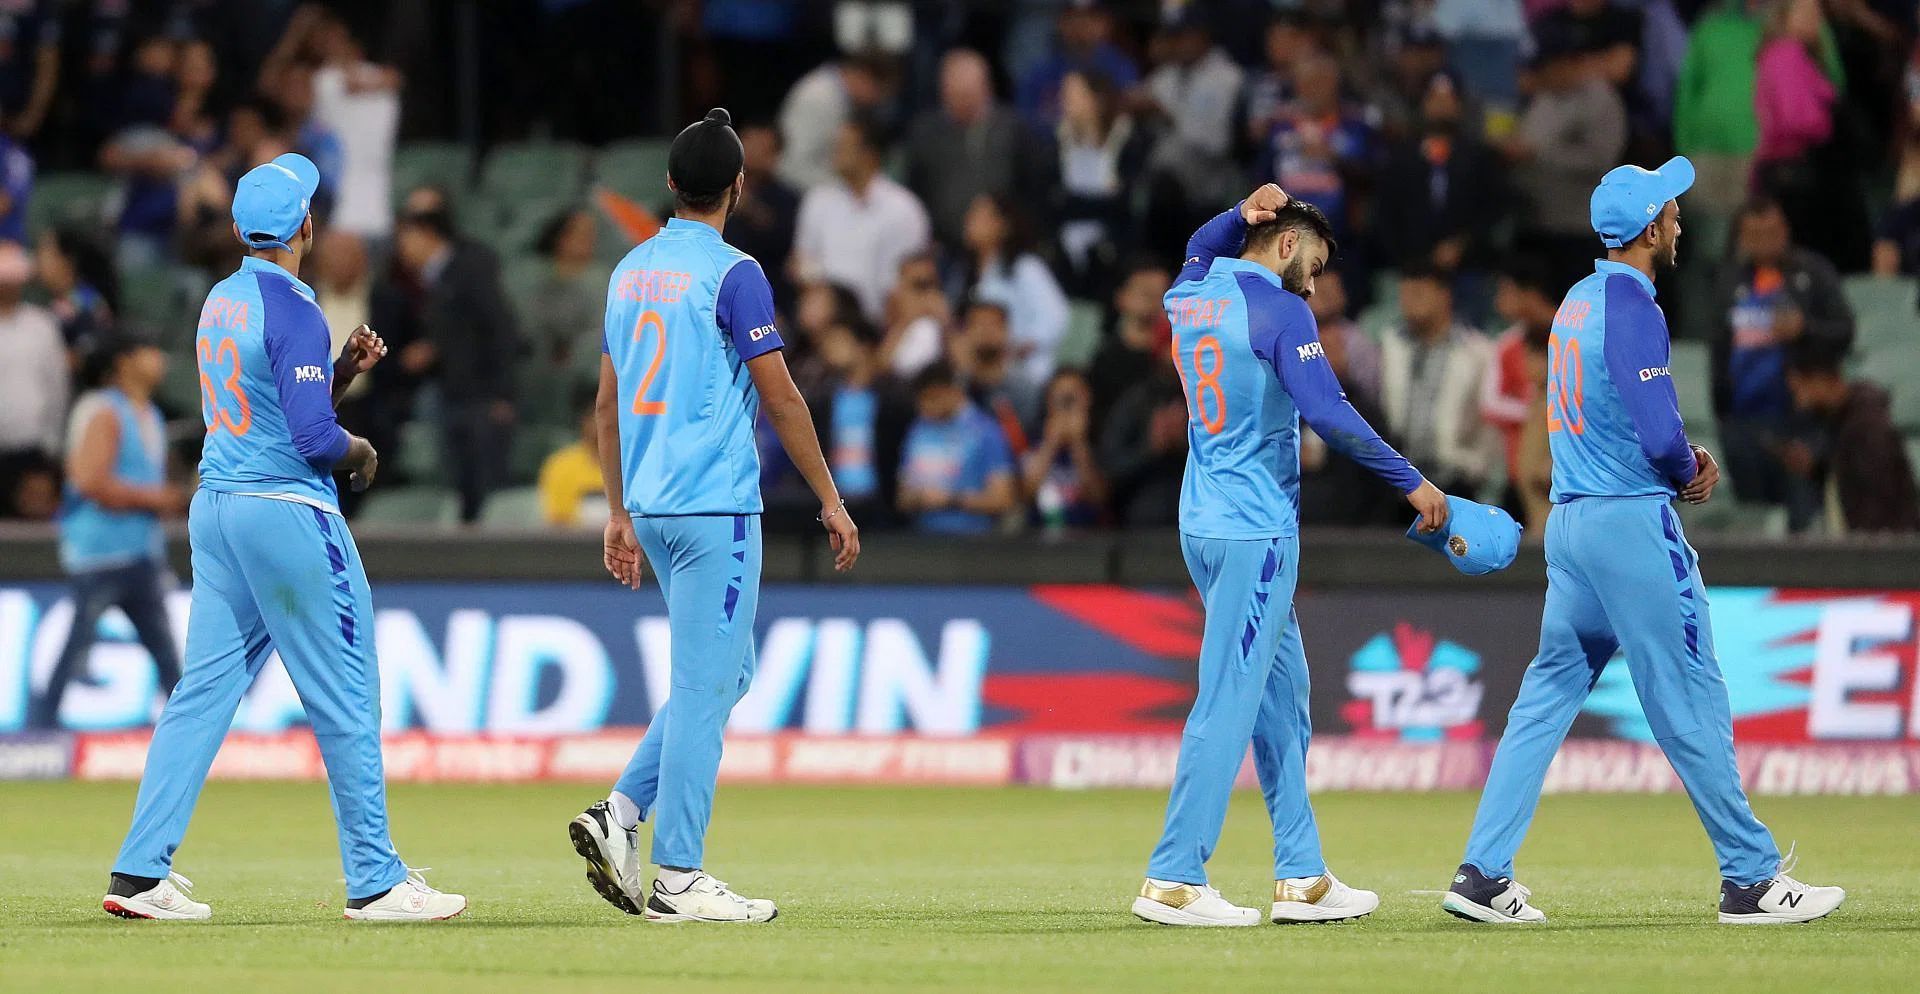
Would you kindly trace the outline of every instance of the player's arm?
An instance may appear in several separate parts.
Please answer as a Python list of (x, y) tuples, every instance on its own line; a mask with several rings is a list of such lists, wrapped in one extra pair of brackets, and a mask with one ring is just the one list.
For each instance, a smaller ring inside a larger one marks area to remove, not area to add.
[(264, 320), (264, 343), (277, 393), (295, 449), (316, 470), (349, 469), (354, 490), (361, 491), (371, 484), (377, 469), (377, 453), (365, 439), (350, 434), (339, 426), (332, 404), (330, 385), (323, 371), (329, 368), (329, 334), (317, 306), (287, 315), (284, 320)]
[(603, 490), (608, 502), (609, 514), (603, 537), (603, 565), (616, 580), (632, 589), (638, 590), (643, 575), (644, 561), (634, 530), (631, 516), (624, 504), (624, 482), (618, 420), (619, 388), (616, 370), (606, 348), (603, 329), (603, 352), (595, 405), (598, 458)]
[(1604, 349), (1606, 366), (1643, 450), (1656, 471), (1678, 488), (1686, 489), (1703, 464), (1688, 441), (1678, 407), (1676, 390), (1668, 370), (1670, 355), (1666, 322), (1651, 298), (1628, 276), (1610, 277), (1605, 284), (1606, 330)]
[(835, 570), (851, 569), (860, 552), (858, 531), (835, 484), (817, 436), (809, 407), (792, 379), (784, 359), (783, 342), (777, 330), (770, 284), (757, 262), (746, 260), (735, 265), (722, 280), (716, 308), (717, 323), (730, 337), (749, 372), (769, 420), (788, 457), (821, 503), (820, 521), (827, 530), (835, 553)]
[(1431, 532), (1445, 525), (1448, 515), (1445, 495), (1379, 435), (1349, 402), (1321, 347), (1315, 319), (1302, 298), (1262, 282), (1257, 293), (1248, 293), (1253, 350), (1270, 363), (1305, 421), (1331, 448), (1353, 460), (1393, 486), (1421, 514), (1421, 530)]
[(1288, 197), (1276, 184), (1266, 184), (1257, 189), (1234, 207), (1216, 216), (1197, 229), (1187, 244), (1185, 261), (1175, 283), (1202, 278), (1217, 258), (1224, 255), (1236, 255), (1242, 250), (1249, 226), (1271, 220), (1277, 210), (1288, 202)]
[(387, 353), (388, 349), (382, 338), (364, 323), (350, 333), (333, 365), (332, 405), (337, 409), (353, 381), (361, 374), (371, 370)]
[(119, 447), (121, 427), (118, 417), (112, 408), (103, 404), (96, 408), (81, 431), (79, 441), (69, 453), (66, 462), (67, 477), (78, 493), (110, 510), (137, 511), (165, 514), (180, 506), (178, 490), (165, 485), (146, 485), (128, 481), (113, 473), (114, 458)]

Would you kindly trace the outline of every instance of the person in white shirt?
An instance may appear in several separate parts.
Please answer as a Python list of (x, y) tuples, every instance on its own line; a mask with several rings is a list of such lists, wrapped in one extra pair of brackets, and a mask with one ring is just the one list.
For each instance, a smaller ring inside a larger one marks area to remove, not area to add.
[(824, 63), (803, 76), (790, 88), (779, 111), (778, 124), (782, 148), (777, 173), (781, 180), (802, 193), (834, 178), (834, 148), (839, 127), (856, 115), (878, 107), (887, 95), (892, 66), (881, 56), (840, 59)]
[(359, 42), (338, 18), (327, 18), (317, 32), (315, 46), (322, 56), (322, 65), (313, 73), (313, 118), (338, 138), (342, 168), (335, 182), (336, 198), (329, 220), (332, 226), (382, 245), (392, 236), (394, 218), (391, 203), (393, 157), (400, 112), (401, 73), (395, 68), (370, 62)]
[(1032, 251), (1027, 222), (1007, 198), (983, 193), (974, 199), (965, 217), (964, 236), (971, 280), (966, 299), (997, 302), (1006, 309), (1018, 380), (1023, 391), (1037, 395), (1053, 375), (1058, 344), (1064, 338), (1070, 318), (1070, 303), (1047, 264)]
[(13, 491), (18, 468), (60, 452), (70, 388), (68, 357), (57, 322), (46, 309), (22, 300), (33, 270), (25, 249), (16, 242), (0, 241), (0, 349), (8, 358), (0, 364), (0, 502), (7, 500)]
[(925, 208), (911, 192), (881, 172), (880, 145), (877, 127), (864, 119), (854, 119), (839, 128), (833, 160), (836, 179), (810, 189), (801, 200), (791, 265), (798, 284), (826, 280), (847, 285), (859, 295), (862, 311), (870, 321), (882, 322), (886, 300), (896, 281), (902, 260), (928, 245), (930, 226)]

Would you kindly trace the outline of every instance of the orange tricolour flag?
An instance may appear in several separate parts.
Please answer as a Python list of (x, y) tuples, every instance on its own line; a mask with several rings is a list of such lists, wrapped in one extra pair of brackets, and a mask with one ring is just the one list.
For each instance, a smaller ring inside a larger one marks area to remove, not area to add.
[(596, 187), (595, 199), (599, 208), (618, 228), (631, 243), (637, 244), (646, 240), (658, 232), (663, 225), (655, 213), (639, 202), (605, 187)]

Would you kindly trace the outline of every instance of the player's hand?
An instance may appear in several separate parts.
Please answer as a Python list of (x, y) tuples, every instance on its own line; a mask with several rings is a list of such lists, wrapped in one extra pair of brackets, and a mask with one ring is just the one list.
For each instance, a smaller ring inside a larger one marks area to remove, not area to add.
[(336, 375), (356, 376), (373, 368), (387, 353), (388, 349), (382, 338), (365, 324), (361, 324), (351, 332), (343, 345), (336, 363)]
[(1407, 501), (1420, 514), (1419, 531), (1425, 534), (1431, 534), (1445, 527), (1449, 519), (1450, 510), (1446, 495), (1429, 481), (1423, 479), (1420, 486), (1406, 496)]
[(374, 481), (378, 467), (378, 454), (370, 442), (360, 436), (350, 436), (350, 447), (345, 463), (351, 470), (350, 485), (353, 492), (364, 492)]
[(1242, 203), (1241, 214), (1247, 224), (1254, 225), (1273, 220), (1277, 217), (1277, 211), (1289, 202), (1289, 196), (1276, 184), (1268, 183), (1253, 191)]
[(603, 563), (615, 580), (633, 590), (639, 590), (643, 575), (645, 560), (639, 548), (631, 519), (621, 512), (616, 512), (610, 517), (603, 534)]
[(829, 534), (830, 544), (835, 553), (834, 568), (836, 572), (847, 572), (853, 567), (860, 553), (859, 530), (842, 501), (834, 507), (823, 506), (821, 516), (823, 524)]
[(1692, 504), (1701, 504), (1706, 502), (1720, 479), (1720, 471), (1714, 458), (1708, 450), (1694, 444), (1691, 448), (1696, 460), (1696, 473), (1693, 479), (1680, 493), (1681, 499)]

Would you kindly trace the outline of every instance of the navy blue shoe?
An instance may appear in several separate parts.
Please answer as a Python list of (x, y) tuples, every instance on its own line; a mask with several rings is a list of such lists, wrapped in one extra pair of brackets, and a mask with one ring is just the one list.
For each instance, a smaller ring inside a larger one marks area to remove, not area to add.
[(1528, 903), (1532, 891), (1508, 877), (1490, 878), (1472, 865), (1463, 863), (1459, 868), (1452, 884), (1442, 901), (1442, 908), (1453, 916), (1472, 922), (1498, 924), (1532, 924), (1546, 922), (1546, 915)]
[(1812, 921), (1833, 913), (1845, 899), (1843, 888), (1808, 886), (1781, 872), (1775, 878), (1744, 887), (1729, 880), (1722, 880), (1718, 919), (1721, 924), (1794, 924)]

